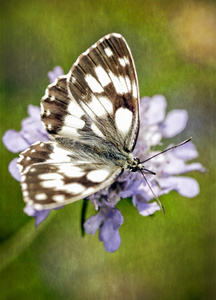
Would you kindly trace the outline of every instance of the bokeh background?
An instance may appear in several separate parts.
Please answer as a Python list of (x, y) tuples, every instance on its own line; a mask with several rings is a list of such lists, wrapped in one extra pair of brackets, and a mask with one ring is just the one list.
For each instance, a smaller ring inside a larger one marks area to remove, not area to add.
[[(59, 211), (53, 212), (47, 220), (35, 230), (34, 221), (23, 213), (23, 203), (19, 184), (8, 173), (8, 164), (16, 155), (8, 152), (1, 143), (0, 243), (0, 299), (167, 299), (216, 299), (216, 250), (215, 227), (216, 223), (215, 186), (215, 148), (216, 84), (216, 8), (215, 1), (151, 1), (133, 0), (87, 1), (81, 0), (43, 1), (9, 0), (0, 2), (0, 91), (1, 137), (7, 129), (13, 128), (20, 131), (20, 121), (27, 116), (27, 106), (31, 104), (38, 105), (48, 83), (47, 72), (60, 64), (66, 73), (78, 56), (101, 37), (111, 32), (119, 32), (125, 37), (131, 48), (137, 69), (141, 96), (164, 95), (168, 102), (167, 111), (175, 108), (188, 110), (189, 120), (186, 130), (171, 142), (178, 142), (191, 136), (200, 154), (198, 160), (209, 170), (204, 174), (194, 172), (190, 175), (197, 179), (200, 184), (200, 194), (195, 198), (187, 199), (174, 192), (160, 198), (166, 209), (165, 217), (158, 211), (153, 217), (141, 217), (128, 200), (122, 201), (117, 206), (121, 211), (125, 220), (120, 230), (122, 241), (120, 249), (112, 254), (106, 252), (97, 235), (81, 237), (80, 220), (82, 201), (67, 206)], [(89, 216), (95, 212), (91, 205), (88, 209)]]

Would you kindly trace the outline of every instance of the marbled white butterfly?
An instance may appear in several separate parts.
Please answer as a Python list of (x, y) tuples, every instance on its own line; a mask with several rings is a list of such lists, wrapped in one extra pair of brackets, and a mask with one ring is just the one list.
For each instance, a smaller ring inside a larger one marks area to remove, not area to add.
[(105, 36), (82, 54), (78, 58), (67, 75), (58, 77), (54, 83), (47, 87), (45, 95), (41, 101), (41, 117), (47, 131), (52, 137), (54, 141), (46, 142), (37, 142), (20, 154), (18, 164), (22, 177), (21, 182), (24, 200), (38, 210), (54, 208), (85, 198), (113, 183), (118, 176), (125, 170), (138, 171), (142, 172), (147, 171), (139, 160), (132, 155), (139, 129), (139, 91), (135, 66), (130, 49), (124, 38), (119, 34), (114, 33)]

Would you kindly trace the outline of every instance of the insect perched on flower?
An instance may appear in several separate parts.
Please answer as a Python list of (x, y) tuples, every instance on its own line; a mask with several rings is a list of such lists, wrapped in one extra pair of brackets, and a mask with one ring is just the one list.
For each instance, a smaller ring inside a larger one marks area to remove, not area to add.
[[(140, 103), (137, 77), (134, 62), (128, 45), (123, 37), (119, 34), (109, 34), (102, 38), (79, 57), (67, 75), (61, 75), (51, 84), (47, 87), (45, 95), (41, 102), (41, 118), (46, 130), (40, 127), (37, 108), (29, 107), (30, 117), (34, 119), (33, 123), (37, 125), (35, 143), (30, 142), (31, 146), (21, 153), (18, 162), (19, 170), (22, 175), (21, 182), (24, 200), (27, 204), (25, 212), (32, 216), (36, 216), (36, 225), (47, 217), (49, 210), (87, 197), (93, 201), (100, 209), (97, 215), (90, 218), (85, 222), (84, 227), (87, 233), (94, 234), (100, 227), (100, 240), (104, 242), (105, 249), (110, 252), (116, 251), (120, 244), (120, 238), (118, 229), (123, 222), (123, 218), (119, 210), (114, 207), (121, 198), (132, 197), (133, 204), (144, 217), (160, 209), (156, 203), (150, 203), (152, 196), (156, 198), (160, 208), (164, 209), (151, 188), (152, 184), (159, 196), (174, 189), (180, 193), (184, 189), (183, 195), (193, 197), (200, 191), (196, 181), (187, 177), (174, 177), (170, 175), (196, 170), (204, 171), (203, 167), (197, 163), (189, 165), (184, 164), (185, 160), (194, 158), (198, 155), (192, 142), (182, 156), (175, 150), (168, 160), (164, 155), (163, 164), (163, 170), (155, 163), (158, 172), (155, 180), (149, 184), (145, 177), (145, 173), (156, 174), (146, 168), (150, 157), (156, 157), (159, 153), (152, 153), (151, 146), (155, 146), (163, 137), (172, 137), (183, 130), (187, 121), (187, 115), (185, 111), (174, 111), (174, 120), (179, 117), (178, 126), (172, 126), (171, 134), (168, 119), (164, 121), (166, 102), (163, 96), (156, 96), (151, 99), (147, 97), (143, 98), (141, 104), (141, 111), (142, 115), (140, 121)], [(6, 146), (14, 152), (15, 147), (11, 145), (11, 136), (19, 135), (11, 130), (4, 135), (3, 140)], [(30, 135), (26, 136), (26, 127), (19, 137), (21, 144), (18, 151), (26, 148)], [(174, 172), (166, 168), (167, 161), (180, 161)], [(11, 173), (18, 179), (19, 175), (14, 166), (14, 160), (10, 165)], [(169, 147), (174, 148), (189, 141), (190, 139), (178, 145)], [(30, 128), (35, 129), (35, 125), (31, 124)], [(58, 67), (58, 76), (62, 71)], [(142, 134), (138, 138), (139, 128)], [(38, 134), (42, 139), (38, 143)], [(190, 184), (190, 192), (186, 189)], [(147, 119), (152, 114), (154, 118)], [(146, 185), (150, 191), (146, 191)]]
[[(41, 102), (41, 117), (47, 131), (55, 140), (48, 142), (36, 142), (19, 155), (18, 165), (22, 176), (22, 188), (24, 200), (38, 210), (54, 208), (76, 201), (89, 196), (111, 184), (123, 171), (128, 170), (133, 172), (140, 171), (144, 177), (144, 172), (155, 174), (145, 168), (140, 160), (132, 155), (139, 131), (139, 91), (135, 67), (131, 52), (124, 38), (119, 34), (113, 33), (102, 38), (79, 57), (67, 75), (58, 77), (54, 83), (48, 86), (46, 93)], [(161, 207), (161, 202), (157, 199)]]
[(87, 197), (111, 184), (125, 170), (153, 173), (144, 168), (140, 160), (132, 155), (139, 129), (139, 92), (136, 71), (130, 49), (122, 36), (118, 34), (109, 34), (100, 40), (79, 57), (66, 76), (60, 76), (53, 84), (49, 85), (41, 102), (41, 117), (47, 131), (55, 140), (48, 142), (37, 142), (20, 154), (18, 164), (22, 177), (21, 181), (24, 200), (38, 210), (54, 208)]

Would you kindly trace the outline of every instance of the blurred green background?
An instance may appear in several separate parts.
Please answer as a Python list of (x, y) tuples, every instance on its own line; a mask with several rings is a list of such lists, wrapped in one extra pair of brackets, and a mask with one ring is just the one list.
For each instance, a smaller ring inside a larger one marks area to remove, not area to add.
[[(8, 164), (16, 155), (10, 153), (1, 145), (0, 258), (0, 299), (156, 299), (216, 299), (216, 249), (215, 228), (216, 222), (215, 187), (215, 121), (216, 109), (215, 105), (216, 77), (216, 6), (214, 1), (99, 1), (55, 1), (17, 1), (7, 0), (0, 3), (0, 51), (1, 137), (7, 129), (13, 128), (20, 131), (20, 121), (27, 116), (27, 106), (31, 104), (38, 105), (48, 83), (47, 72), (57, 65), (61, 65), (66, 73), (78, 56), (101, 37), (112, 32), (119, 32), (125, 37), (131, 48), (137, 69), (141, 96), (164, 95), (168, 103), (168, 111), (174, 108), (185, 109), (189, 112), (189, 121), (186, 130), (171, 142), (178, 142), (191, 136), (200, 154), (198, 159), (209, 171), (205, 174), (194, 172), (190, 175), (197, 179), (200, 184), (200, 193), (196, 198), (187, 199), (174, 192), (160, 198), (166, 209), (165, 217), (158, 211), (154, 216), (145, 218), (139, 215), (128, 200), (122, 201), (117, 206), (121, 211), (125, 220), (120, 229), (122, 244), (117, 252), (110, 254), (105, 251), (97, 235), (81, 237), (80, 220), (82, 201), (67, 206), (59, 211), (53, 212), (45, 222), (35, 230), (34, 221), (23, 213), (23, 203), (19, 184), (8, 173)], [(91, 205), (88, 210), (88, 217), (95, 212)]]

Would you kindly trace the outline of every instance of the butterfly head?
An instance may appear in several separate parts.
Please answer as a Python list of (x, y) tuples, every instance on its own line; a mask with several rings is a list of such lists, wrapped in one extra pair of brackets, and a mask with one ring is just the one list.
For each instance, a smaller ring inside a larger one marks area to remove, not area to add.
[(139, 158), (133, 158), (132, 162), (131, 162), (129, 167), (130, 171), (135, 172), (140, 171), (138, 172), (144, 173), (142, 172), (147, 173), (151, 174), (156, 175), (156, 173), (145, 168), (143, 164), (142, 166), (142, 163), (141, 163)]

